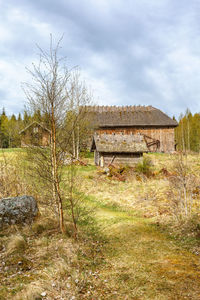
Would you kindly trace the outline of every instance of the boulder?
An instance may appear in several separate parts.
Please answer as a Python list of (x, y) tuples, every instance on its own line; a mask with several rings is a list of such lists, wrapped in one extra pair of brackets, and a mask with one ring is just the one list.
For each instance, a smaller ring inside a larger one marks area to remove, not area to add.
[(29, 196), (20, 196), (18, 197), (6, 198), (0, 199), (0, 227), (4, 225), (5, 224), (16, 224), (31, 223), (38, 213), (38, 208), (36, 200), (33, 197)]

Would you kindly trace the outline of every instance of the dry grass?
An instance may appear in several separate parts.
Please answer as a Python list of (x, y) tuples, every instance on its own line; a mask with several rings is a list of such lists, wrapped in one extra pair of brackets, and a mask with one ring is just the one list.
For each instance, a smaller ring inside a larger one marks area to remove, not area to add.
[(23, 151), (13, 151), (5, 152), (1, 150), (0, 153), (0, 183), (1, 181), (0, 188), (0, 198), (13, 197), (21, 195), (32, 194), (30, 195), (36, 196), (35, 189), (35, 188), (28, 179), (26, 165), (24, 158), (25, 152)]
[[(170, 193), (172, 188), (170, 180), (170, 174), (173, 180), (175, 171), (174, 166), (179, 158), (178, 155), (162, 154), (148, 154), (153, 164), (153, 176), (148, 178), (145, 176), (137, 176), (133, 173), (128, 176), (125, 182), (110, 179), (105, 175), (98, 173), (90, 180), (88, 180), (89, 174), (86, 175), (85, 188), (85, 193), (92, 194), (104, 204), (111, 204), (120, 206), (124, 209), (134, 209), (145, 217), (155, 217), (159, 219), (168, 219), (169, 215), (176, 220), (174, 205)], [(183, 159), (189, 170), (189, 176), (192, 175), (194, 185), (193, 190), (197, 189), (198, 194), (200, 183), (200, 155), (189, 155)], [(200, 215), (200, 195), (197, 194), (193, 199), (193, 212)]]
[[(92, 267), (100, 252), (98, 250), (101, 244), (97, 244), (94, 250), (95, 241), (91, 238), (87, 238), (87, 236), (80, 237), (79, 242), (76, 242), (67, 235), (63, 235), (59, 233), (57, 221), (52, 216), (48, 217), (41, 215), (34, 225), (22, 227), (18, 226), (8, 227), (2, 231), (0, 238), (0, 278), (1, 284), (0, 299), (15, 299), (19, 300), (40, 298), (45, 299), (70, 299), (75, 296), (77, 300), (82, 295), (87, 294), (88, 290), (87, 286), (93, 286), (92, 282), (88, 283), (88, 276), (90, 268)], [(26, 240), (26, 247), (24, 247), (24, 236)], [(46, 298), (40, 295), (45, 292)]]
[(140, 218), (139, 219), (129, 216), (125, 213), (101, 211), (100, 218), (104, 224), (109, 224), (106, 230), (109, 240), (107, 247), (107, 251), (106, 266), (101, 269), (102, 275), (107, 282), (107, 286), (112, 292), (106, 299), (112, 299), (115, 294), (116, 299), (124, 299), (128, 295), (127, 299), (198, 299), (199, 295), (199, 286), (200, 282), (199, 278), (200, 272), (199, 257), (185, 250), (175, 241), (169, 238), (157, 228), (147, 220), (146, 222)]
[(43, 291), (43, 287), (42, 287), (40, 282), (35, 282), (30, 284), (23, 290), (24, 291), (18, 293), (13, 299), (18, 300), (31, 300), (42, 299), (41, 295)]
[[(160, 154), (149, 154), (154, 166), (155, 176), (149, 178), (143, 177), (138, 178), (133, 174), (124, 182), (110, 179), (105, 175), (100, 174), (98, 168), (91, 166), (86, 167), (78, 166), (87, 199), (87, 203), (96, 210), (95, 220), (98, 226), (91, 228), (91, 224), (79, 224), (79, 241), (74, 241), (69, 234), (61, 235), (58, 230), (58, 224), (50, 210), (40, 204), (41, 215), (32, 226), (21, 227), (11, 226), (0, 233), (0, 278), (1, 284), (0, 299), (13, 299), (17, 300), (32, 299), (121, 299), (154, 300), (173, 299), (199, 299), (200, 274), (199, 253), (199, 240), (193, 235), (186, 236), (185, 230), (178, 239), (175, 234), (181, 227), (168, 227), (168, 223), (172, 221), (173, 215), (169, 207), (169, 194), (170, 184), (168, 178), (159, 172), (163, 167), (173, 174), (173, 166), (177, 156)], [(12, 251), (8, 254), (9, 244), (12, 240), (12, 236), (17, 237), (21, 236), (26, 242), (26, 247), (21, 251)], [(198, 177), (200, 173), (200, 157), (196, 155), (188, 155), (187, 162), (192, 171)], [(90, 230), (83, 232), (88, 225)], [(67, 230), (71, 231), (68, 225)]]
[(7, 255), (9, 255), (18, 252), (16, 253), (21, 253), (26, 249), (27, 245), (26, 241), (25, 241), (24, 237), (19, 234), (15, 235), (11, 235), (9, 238), (9, 239), (6, 249), (7, 247)]

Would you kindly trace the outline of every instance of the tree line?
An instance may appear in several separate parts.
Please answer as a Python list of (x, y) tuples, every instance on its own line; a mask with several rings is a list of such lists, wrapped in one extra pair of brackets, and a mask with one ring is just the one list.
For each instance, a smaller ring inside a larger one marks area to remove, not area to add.
[(181, 114), (179, 118), (178, 127), (175, 128), (175, 137), (176, 149), (179, 151), (183, 151), (183, 152), (187, 151), (200, 152), (200, 113), (197, 113), (193, 114), (187, 109), (185, 113), (186, 114)]
[(10, 116), (7, 115), (5, 108), (3, 108), (1, 113), (0, 116), (0, 148), (13, 148), (20, 147), (20, 131), (34, 121), (36, 121), (40, 123), (46, 123), (47, 119), (45, 116), (42, 116), (39, 110), (33, 113), (34, 114), (28, 113), (25, 109), (23, 114), (22, 116), (20, 112), (17, 117), (13, 114)]

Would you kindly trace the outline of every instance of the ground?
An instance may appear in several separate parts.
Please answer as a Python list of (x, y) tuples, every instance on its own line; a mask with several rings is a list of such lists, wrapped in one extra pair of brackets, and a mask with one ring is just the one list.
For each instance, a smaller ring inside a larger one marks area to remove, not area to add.
[[(92, 226), (81, 222), (79, 226), (79, 240), (75, 241), (69, 234), (59, 234), (57, 225), (51, 216), (47, 217), (46, 208), (40, 206), (41, 216), (31, 226), (6, 228), (0, 232), (0, 278), (1, 284), (0, 299), (138, 299), (164, 299), (200, 299), (200, 264), (199, 255), (200, 241), (197, 232), (183, 231), (175, 222), (173, 227), (168, 222), (168, 210), (166, 193), (169, 186), (168, 179), (158, 171), (164, 169), (173, 173), (173, 163), (178, 157), (165, 154), (148, 154), (154, 165), (154, 174), (148, 178), (142, 175), (122, 177), (109, 177), (98, 168), (92, 164), (92, 160), (88, 159), (88, 166), (77, 166), (82, 183), (80, 188), (84, 191), (86, 204), (94, 211)], [(200, 157), (192, 154), (188, 159), (188, 163), (193, 166), (195, 173), (199, 174), (200, 166)]]

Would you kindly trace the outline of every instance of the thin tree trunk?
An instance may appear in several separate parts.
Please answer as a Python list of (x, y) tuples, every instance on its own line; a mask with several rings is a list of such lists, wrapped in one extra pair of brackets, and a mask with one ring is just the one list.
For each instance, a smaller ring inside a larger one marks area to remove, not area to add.
[(73, 157), (75, 158), (76, 157), (76, 153), (75, 140), (75, 134), (73, 129), (72, 136), (72, 142), (73, 146), (72, 144), (73, 148)]
[(53, 151), (53, 130), (51, 130), (50, 144), (51, 158), (52, 175), (52, 189), (53, 199), (52, 203), (53, 205), (57, 204), (56, 192), (55, 187), (55, 177), (54, 166)]
[(74, 231), (74, 238), (77, 239), (77, 227), (75, 215), (74, 208), (73, 190), (74, 183), (73, 172), (72, 167), (72, 163), (71, 161), (70, 178), (70, 196), (69, 198), (71, 207), (71, 211), (72, 219), (75, 233)]
[(182, 144), (182, 151), (185, 152), (185, 146), (184, 135), (183, 124), (183, 120), (181, 123), (181, 130)]
[(187, 218), (188, 214), (188, 209), (187, 196), (185, 183), (184, 182), (183, 192), (184, 190), (184, 195), (185, 209), (185, 215)]
[(190, 130), (189, 121), (189, 117), (187, 120), (187, 124), (188, 138), (188, 151), (190, 151)]
[(52, 171), (54, 187), (55, 196), (58, 204), (59, 220), (60, 225), (60, 229), (63, 234), (64, 231), (64, 226), (63, 213), (62, 200), (61, 196), (59, 183), (58, 178), (58, 171), (57, 173), (58, 167), (57, 163), (56, 148), (56, 134), (55, 123), (54, 112), (54, 108), (52, 104), (51, 108), (52, 118), (52, 146), (53, 152), (52, 150), (53, 166), (53, 171)]
[(79, 139), (80, 141), (79, 136), (80, 132), (79, 131), (79, 125), (77, 128), (77, 146), (76, 153), (77, 151), (76, 158), (79, 159), (79, 142), (80, 144)]

